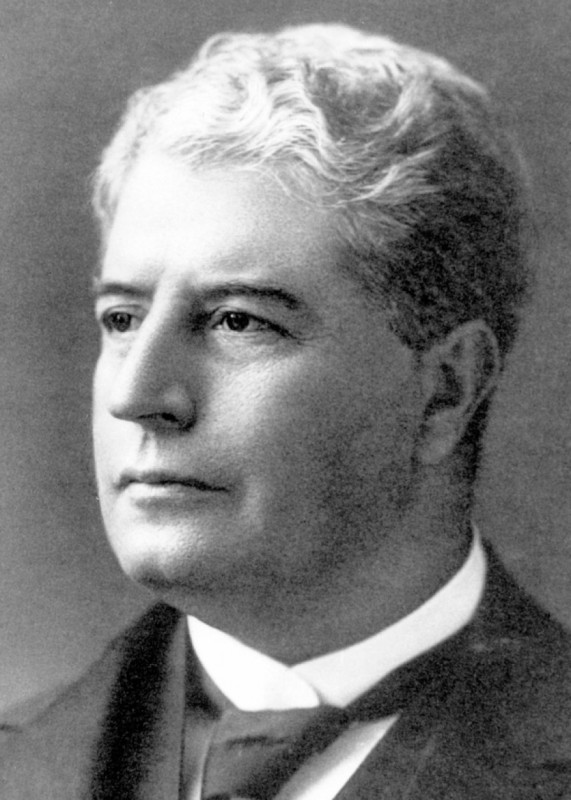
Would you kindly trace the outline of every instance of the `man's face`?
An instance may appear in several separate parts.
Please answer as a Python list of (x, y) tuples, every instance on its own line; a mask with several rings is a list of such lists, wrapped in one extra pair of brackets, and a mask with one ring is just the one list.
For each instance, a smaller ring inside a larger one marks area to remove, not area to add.
[(125, 572), (189, 612), (219, 604), (292, 602), (332, 588), (340, 575), (356, 574), (369, 560), (381, 557), (407, 503), (413, 481), (413, 449), (421, 409), (413, 356), (386, 327), (381, 310), (372, 310), (357, 285), (341, 271), (333, 218), (289, 196), (270, 178), (236, 170), (195, 172), (163, 155), (146, 155), (137, 163), (124, 188), (105, 252), (96, 311), (102, 327), (102, 348), (95, 376), (94, 425), (96, 467), (103, 515), (110, 542)]

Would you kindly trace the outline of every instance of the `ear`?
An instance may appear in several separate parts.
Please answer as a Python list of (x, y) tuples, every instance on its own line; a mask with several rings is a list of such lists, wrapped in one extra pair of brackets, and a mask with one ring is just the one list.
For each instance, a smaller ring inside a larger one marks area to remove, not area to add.
[(476, 410), (495, 388), (500, 369), (500, 356), (496, 338), (486, 323), (479, 319), (464, 324), (453, 330), (443, 341), (439, 342), (421, 356), (421, 382), (425, 403), (423, 422), (418, 451), (418, 456), (422, 464), (434, 465), (452, 453), (462, 438), (469, 422)]

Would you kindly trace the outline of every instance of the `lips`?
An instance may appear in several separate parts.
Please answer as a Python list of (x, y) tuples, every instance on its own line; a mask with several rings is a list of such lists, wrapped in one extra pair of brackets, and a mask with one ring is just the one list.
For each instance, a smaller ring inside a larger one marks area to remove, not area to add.
[(221, 492), (226, 491), (225, 487), (220, 486), (191, 475), (185, 475), (170, 471), (162, 470), (125, 470), (121, 475), (117, 485), (120, 490), (132, 486), (141, 485), (139, 486), (155, 487), (158, 489), (162, 487), (166, 490), (170, 488), (176, 489), (177, 487), (191, 489), (204, 492)]

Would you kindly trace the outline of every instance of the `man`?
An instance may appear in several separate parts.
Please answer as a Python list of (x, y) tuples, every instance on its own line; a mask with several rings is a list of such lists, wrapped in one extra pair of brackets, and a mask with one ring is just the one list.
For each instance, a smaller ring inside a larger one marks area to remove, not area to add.
[(96, 305), (103, 341), (94, 384), (94, 441), (101, 509), (111, 545), (126, 574), (150, 589), (161, 601), (112, 645), (88, 673), (26, 724), (8, 729), (2, 771), (2, 798), (334, 798), (571, 798), (569, 644), (563, 631), (519, 591), (482, 540), (470, 517), (472, 490), (489, 402), (516, 331), (519, 309), (526, 291), (525, 240), (527, 222), (517, 161), (496, 123), (483, 88), (433, 56), (340, 26), (306, 26), (277, 34), (222, 36), (209, 41), (187, 69), (134, 97), (96, 175), (95, 204), (103, 234), (102, 266), (96, 280)]

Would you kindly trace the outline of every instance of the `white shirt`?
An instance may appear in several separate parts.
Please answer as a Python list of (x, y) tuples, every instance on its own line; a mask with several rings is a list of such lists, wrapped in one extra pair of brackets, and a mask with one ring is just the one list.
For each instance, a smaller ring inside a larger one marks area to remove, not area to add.
[[(486, 561), (480, 538), (476, 530), (469, 555), (459, 571), (424, 604), (402, 619), (371, 637), (347, 648), (289, 667), (247, 646), (219, 630), (210, 627), (192, 617), (187, 618), (195, 653), (210, 677), (224, 694), (239, 708), (249, 711), (311, 707), (324, 703), (345, 707), (396, 669), (457, 633), (471, 620), (479, 604), (485, 583)], [(350, 727), (323, 752), (309, 759), (279, 793), (280, 800), (332, 800), (398, 718), (393, 716)]]

